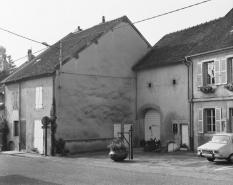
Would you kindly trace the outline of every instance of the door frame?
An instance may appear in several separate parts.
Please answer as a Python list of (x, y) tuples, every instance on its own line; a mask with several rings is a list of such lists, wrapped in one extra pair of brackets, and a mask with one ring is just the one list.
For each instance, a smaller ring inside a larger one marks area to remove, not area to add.
[(180, 131), (180, 147), (183, 143), (182, 142), (182, 127), (183, 125), (187, 125), (188, 127), (188, 141), (189, 143), (188, 144), (186, 143), (188, 146), (189, 148), (190, 146), (190, 133), (189, 135), (190, 131), (189, 124), (187, 123), (181, 123), (179, 124), (180, 126), (179, 125)]

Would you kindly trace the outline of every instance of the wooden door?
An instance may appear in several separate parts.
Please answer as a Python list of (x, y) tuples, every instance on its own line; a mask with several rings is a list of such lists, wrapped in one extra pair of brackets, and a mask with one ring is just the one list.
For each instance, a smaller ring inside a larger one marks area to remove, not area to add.
[(43, 154), (43, 133), (42, 124), (40, 120), (35, 120), (34, 125), (34, 148), (37, 148), (40, 154)]

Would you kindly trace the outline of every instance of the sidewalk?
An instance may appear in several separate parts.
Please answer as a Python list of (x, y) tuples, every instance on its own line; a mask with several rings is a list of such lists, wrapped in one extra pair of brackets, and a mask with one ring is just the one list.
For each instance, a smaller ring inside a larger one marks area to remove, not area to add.
[[(144, 152), (142, 148), (134, 148), (133, 156), (133, 160), (135, 159), (145, 161), (145, 160), (148, 161), (156, 159), (183, 159), (183, 160), (187, 158), (194, 157), (196, 157), (196, 153), (191, 151), (176, 151), (168, 153), (145, 152)], [(105, 151), (95, 151), (79, 153), (64, 157), (54, 156), (56, 157), (65, 159), (66, 158), (80, 158), (85, 159), (83, 158), (90, 159), (108, 159), (109, 161), (108, 153), (110, 152), (107, 150), (103, 150)], [(51, 156), (46, 156), (39, 154), (29, 153), (18, 151), (2, 151), (1, 153), (0, 151), (0, 155), (7, 155), (23, 157), (36, 158), (45, 158), (43, 157), (50, 158), (48, 157), (54, 158)], [(125, 159), (128, 160), (129, 158)]]

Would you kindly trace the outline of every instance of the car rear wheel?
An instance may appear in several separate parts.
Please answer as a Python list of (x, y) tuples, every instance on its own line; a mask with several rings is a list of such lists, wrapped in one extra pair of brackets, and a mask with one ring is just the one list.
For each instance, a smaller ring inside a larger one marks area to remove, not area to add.
[(228, 163), (233, 163), (233, 154), (231, 154), (227, 159)]
[(213, 162), (215, 159), (216, 158), (207, 158), (208, 161)]

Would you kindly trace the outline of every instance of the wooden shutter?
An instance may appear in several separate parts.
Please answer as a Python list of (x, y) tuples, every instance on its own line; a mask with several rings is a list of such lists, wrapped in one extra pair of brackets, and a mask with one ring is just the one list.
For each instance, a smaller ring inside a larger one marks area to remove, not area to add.
[(203, 109), (199, 109), (198, 112), (198, 133), (204, 133), (203, 124)]
[(204, 86), (203, 85), (202, 72), (202, 63), (198, 63), (197, 66), (197, 81), (198, 87)]
[(42, 108), (43, 106), (43, 90), (41, 86), (39, 89), (39, 108)]
[(12, 95), (13, 99), (12, 97), (13, 101), (13, 109), (15, 109), (15, 92), (13, 92)]
[(18, 91), (16, 91), (15, 94), (15, 106), (17, 110), (18, 108)]
[(222, 84), (227, 84), (227, 63), (226, 59), (221, 59), (221, 80)]
[(39, 87), (36, 87), (35, 98), (35, 107), (38, 108), (39, 100)]
[(215, 127), (216, 133), (222, 132), (221, 131), (221, 126), (220, 128), (221, 124), (221, 108), (215, 108)]
[(42, 87), (36, 87), (36, 108), (42, 108), (43, 106), (43, 92)]
[(220, 85), (221, 84), (220, 77), (220, 60), (215, 60), (214, 63), (214, 71), (215, 81), (215, 85)]

